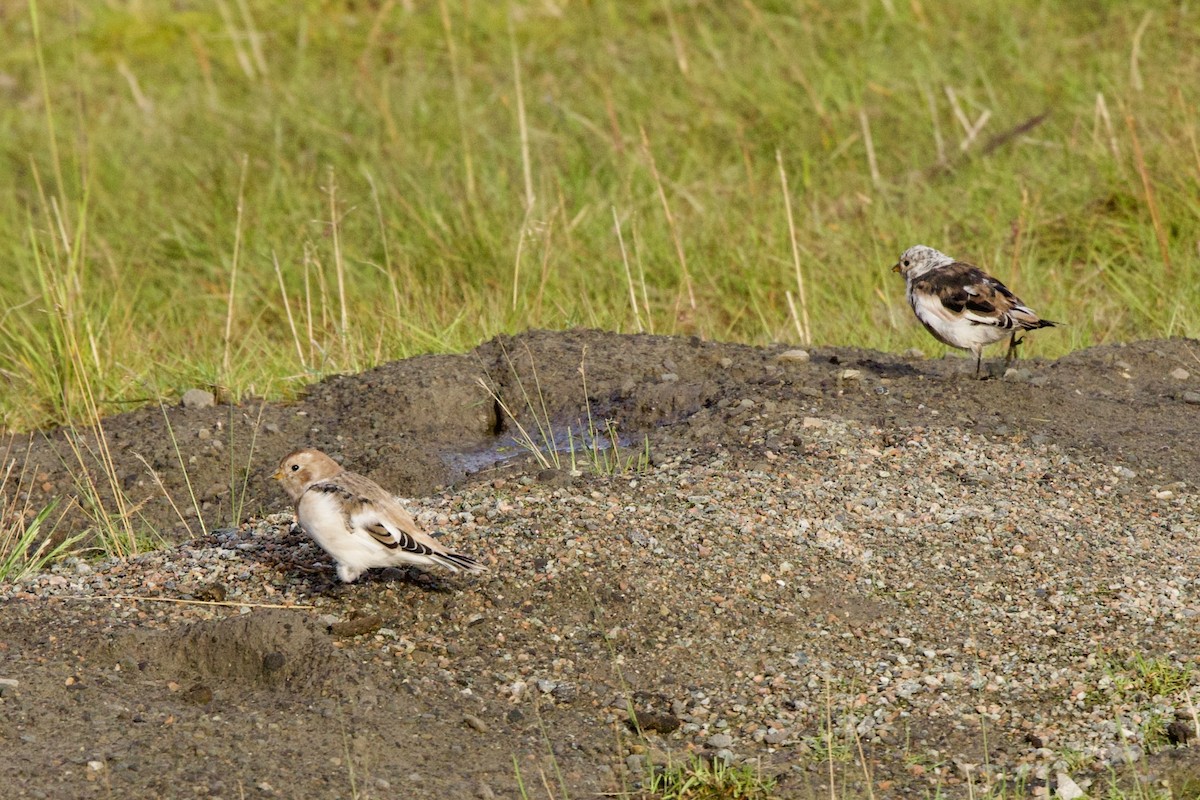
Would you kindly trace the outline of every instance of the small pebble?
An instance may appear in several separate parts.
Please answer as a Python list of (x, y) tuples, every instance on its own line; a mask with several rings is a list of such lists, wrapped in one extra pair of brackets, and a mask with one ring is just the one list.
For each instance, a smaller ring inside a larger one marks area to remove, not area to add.
[(215, 395), (211, 392), (203, 389), (193, 388), (184, 392), (181, 398), (181, 403), (184, 408), (191, 409), (201, 409), (213, 407), (215, 404)]
[(791, 349), (783, 352), (776, 356), (776, 360), (780, 362), (802, 363), (810, 361), (810, 355), (808, 351), (801, 349)]
[(464, 714), (463, 720), (466, 725), (476, 731), (484, 734), (489, 733), (490, 729), (488, 725), (480, 718), (472, 714)]

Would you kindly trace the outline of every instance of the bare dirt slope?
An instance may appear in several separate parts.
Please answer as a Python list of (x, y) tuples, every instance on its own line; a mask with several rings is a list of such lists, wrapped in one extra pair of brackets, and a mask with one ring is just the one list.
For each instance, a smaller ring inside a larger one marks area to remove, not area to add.
[[(1066, 765), (1086, 783), (1127, 760), (1174, 781), (1199, 774), (1186, 750), (1172, 751), (1144, 718), (1178, 711), (1178, 693), (1157, 697), (1135, 684), (1105, 704), (1080, 698), (1114, 691), (1102, 681), (1140, 652), (1187, 683), (1196, 668), (1200, 535), (1193, 486), (1200, 472), (1200, 342), (1175, 340), (1088, 349), (1052, 362), (1021, 362), (1018, 375), (976, 382), (965, 359), (923, 360), (841, 348), (814, 348), (805, 361), (770, 348), (574, 330), (501, 338), (460, 356), (425, 356), (318, 383), (297, 403), (166, 409), (151, 408), (105, 420), (119, 483), (148, 525), (180, 545), (126, 563), (72, 564), (14, 587), (0, 587), (0, 676), (19, 682), (0, 690), (0, 783), (6, 797), (513, 797), (522, 778), (533, 797), (587, 797), (636, 787), (639, 763), (691, 750), (763, 763), (784, 798), (819, 794), (829, 765), (820, 750), (827, 715), (851, 749), (835, 759), (845, 793), (865, 796), (868, 773), (877, 793), (925, 796), (934, 785), (965, 797), (967, 781), (1049, 781)], [(287, 526), (285, 497), (268, 477), (281, 455), (302, 444), (324, 449), (408, 498), (424, 524), (493, 567), (484, 578), (378, 571), (351, 587), (336, 587), (323, 555)], [(517, 427), (477, 381), (482, 377), (532, 431), (535, 409), (559, 431), (613, 419), (632, 457), (648, 442), (652, 463), (634, 474), (574, 476), (510, 456)], [(72, 493), (78, 470), (59, 432), (34, 437), (27, 452), (35, 506)], [(1142, 739), (1134, 756), (1115, 748), (1124, 725)], [(180, 453), (202, 508), (191, 514)], [(181, 520), (145, 466), (150, 465), (187, 519)], [(626, 725), (630, 706), (644, 718), (642, 737)], [(857, 729), (869, 765), (857, 765)], [(85, 524), (77, 510), (63, 524)]]

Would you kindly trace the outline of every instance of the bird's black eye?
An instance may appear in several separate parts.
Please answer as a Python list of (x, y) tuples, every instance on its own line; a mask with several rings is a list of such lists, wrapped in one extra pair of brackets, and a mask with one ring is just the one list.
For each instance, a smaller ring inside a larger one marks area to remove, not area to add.
[(299, 470), (300, 466), (297, 464), (293, 464), (290, 469), (294, 472)]
[(906, 267), (910, 266), (910, 260), (907, 260), (907, 259), (903, 261), (903, 265)]

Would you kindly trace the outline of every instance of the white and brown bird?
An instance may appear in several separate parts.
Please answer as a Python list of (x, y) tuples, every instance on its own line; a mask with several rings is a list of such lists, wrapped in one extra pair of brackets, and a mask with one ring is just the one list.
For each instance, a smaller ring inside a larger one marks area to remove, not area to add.
[(306, 533), (337, 562), (337, 573), (342, 582), (352, 582), (369, 568), (408, 565), (426, 566), (439, 565), (454, 571), (482, 572), (487, 568), (470, 557), (451, 551), (421, 530), (413, 518), (393, 496), (372, 480), (346, 470), (324, 453), (314, 448), (297, 449), (284, 457), (274, 475), (295, 504), (297, 521)]
[(1010, 342), (1005, 362), (1011, 361), (1020, 342), (1016, 337), (1019, 332), (1054, 326), (1058, 323), (1042, 319), (1000, 282), (972, 264), (959, 261), (933, 248), (917, 245), (907, 249), (892, 268), (906, 279), (908, 300), (920, 322), (938, 340), (952, 347), (975, 353), (977, 378), (981, 369), (983, 347), (1009, 337)]

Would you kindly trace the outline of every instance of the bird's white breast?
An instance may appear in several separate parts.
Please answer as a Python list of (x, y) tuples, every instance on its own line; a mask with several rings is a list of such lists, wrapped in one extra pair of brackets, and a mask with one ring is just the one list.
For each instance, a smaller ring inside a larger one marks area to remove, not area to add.
[(347, 520), (339, 498), (334, 494), (311, 490), (302, 497), (297, 510), (297, 519), (304, 530), (318, 545), (337, 561), (359, 571), (378, 565), (381, 555), (386, 549), (364, 531), (352, 531), (347, 526)]

